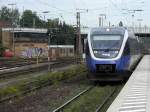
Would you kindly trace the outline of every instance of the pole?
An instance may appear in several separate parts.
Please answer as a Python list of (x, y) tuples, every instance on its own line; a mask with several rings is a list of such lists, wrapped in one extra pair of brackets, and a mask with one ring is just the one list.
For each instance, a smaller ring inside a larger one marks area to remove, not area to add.
[(50, 13), (50, 11), (45, 11), (43, 12), (42, 12), (44, 16), (44, 20), (43, 29), (45, 27), (46, 29), (46, 16), (45, 18), (46, 14)]
[[(24, 17), (23, 18), (23, 21), (22, 26), (24, 29)], [(23, 17), (24, 16), (24, 6), (23, 5)]]
[(132, 22), (133, 32), (134, 30), (134, 14), (132, 14)]
[(49, 62), (48, 67), (48, 71), (51, 71), (50, 60), (50, 51), (51, 53), (50, 48), (51, 36), (51, 32), (49, 33), (48, 42), (48, 64)]
[(81, 55), (82, 53), (81, 39), (81, 35), (80, 26), (81, 28), (80, 23), (80, 12), (77, 12), (77, 35), (76, 44), (77, 42), (76, 47), (76, 53), (77, 55)]
[[(104, 26), (104, 23), (106, 21), (106, 14), (100, 14), (100, 18), (101, 18), (101, 26), (103, 27)], [(105, 20), (105, 21), (104, 20)]]
[(103, 21), (104, 23), (103, 17), (102, 15), (102, 28), (104, 24)]
[(109, 22), (109, 28), (111, 25), (110, 20)]
[(102, 19), (103, 18), (99, 17), (99, 27), (103, 26), (102, 25)]
[(33, 18), (33, 28), (35, 28), (35, 18)]
[(7, 4), (11, 6), (12, 14), (11, 20), (12, 24), (11, 22), (12, 26), (12, 35), (13, 47), (12, 45), (13, 49), (12, 47), (14, 54), (15, 57), (15, 43), (14, 30), (14, 17), (13, 10), (13, 6), (17, 4), (11, 3), (11, 4)]

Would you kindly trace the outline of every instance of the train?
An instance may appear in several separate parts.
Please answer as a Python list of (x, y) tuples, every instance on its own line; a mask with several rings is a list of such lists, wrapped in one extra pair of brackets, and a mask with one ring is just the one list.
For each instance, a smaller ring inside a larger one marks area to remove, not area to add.
[(85, 45), (86, 63), (88, 70), (88, 78), (93, 81), (115, 81), (127, 79), (130, 76), (134, 69), (136, 65), (140, 60), (142, 57), (141, 49), (141, 45), (139, 40), (138, 37), (135, 36), (133, 32), (124, 27), (100, 27), (98, 28), (92, 28), (90, 29), (87, 37), (87, 42), (86, 40)]

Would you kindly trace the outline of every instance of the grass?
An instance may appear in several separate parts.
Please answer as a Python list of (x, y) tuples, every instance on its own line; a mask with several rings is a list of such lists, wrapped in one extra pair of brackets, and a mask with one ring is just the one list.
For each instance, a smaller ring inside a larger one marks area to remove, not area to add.
[(106, 112), (109, 107), (114, 100), (120, 92), (123, 87), (123, 85), (120, 85), (115, 93), (114, 95), (113, 93), (113, 95), (109, 100), (103, 107), (101, 110), (101, 112)]
[[(72, 84), (70, 89), (70, 87), (66, 89), (70, 91), (67, 92), (69, 92), (67, 96), (65, 95), (63, 95), (57, 99), (58, 98), (54, 99), (51, 99), (49, 102), (49, 111), (51, 112), (61, 105), (66, 102), (73, 97), (82, 91), (86, 89), (85, 88), (89, 87), (89, 85), (82, 83), (84, 84), (78, 84), (80, 85), (77, 84), (72, 86)], [(60, 87), (55, 87), (58, 88)]]
[(97, 87), (99, 86), (96, 87), (87, 93), (80, 97), (74, 102), (69, 105), (65, 108), (64, 108), (63, 112), (94, 112), (96, 109), (107, 96), (109, 94), (110, 94), (113, 89), (113, 88), (109, 86), (103, 87)]
[(85, 74), (86, 67), (83, 65), (77, 65), (79, 66), (74, 66), (69, 69), (59, 72), (48, 73), (44, 75), (25, 80), (26, 81), (21, 81), (16, 84), (9, 86), (5, 88), (0, 89), (0, 99), (4, 98), (5, 97), (10, 96), (15, 94), (16, 95), (20, 95), (20, 93), (21, 93), (28, 90), (41, 86), (47, 84), (58, 84), (60, 81), (65, 80), (71, 79), (73, 77), (81, 75), (85, 75), (86, 73)]

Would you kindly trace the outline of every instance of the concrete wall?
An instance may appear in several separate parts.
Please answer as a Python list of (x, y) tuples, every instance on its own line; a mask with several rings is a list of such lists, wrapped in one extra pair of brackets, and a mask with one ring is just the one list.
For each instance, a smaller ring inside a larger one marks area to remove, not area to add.
[(2, 38), (1, 36), (2, 40), (2, 44), (3, 46), (12, 50), (13, 46), (13, 45), (12, 41), (13, 43), (12, 37), (12, 33), (11, 32), (3, 31), (2, 32), (2, 36), (1, 34)]
[(69, 47), (66, 45), (57, 45), (59, 46), (55, 45), (50, 47), (49, 48), (49, 53), (50, 59), (54, 60), (61, 57), (73, 57), (74, 55), (74, 47)]
[(26, 42), (22, 42), (20, 43), (15, 43), (15, 55), (19, 57), (23, 57), (34, 58), (38, 57), (36, 56), (39, 55), (40, 52), (40, 57), (47, 57), (48, 56), (48, 52), (47, 45), (46, 43), (40, 43)]
[[(23, 37), (22, 35), (18, 38), (16, 35), (15, 42), (15, 53), (14, 51), (15, 56), (20, 57), (36, 58), (39, 54), (40, 52), (40, 57), (48, 57), (48, 52), (47, 41), (43, 41), (43, 42), (39, 39), (43, 39), (43, 36), (38, 35), (38, 38), (31, 39), (31, 37)], [(74, 56), (74, 46), (70, 48), (69, 49), (66, 45), (62, 46), (62, 44), (59, 48), (59, 46), (50, 48), (49, 51), (49, 55), (51, 59), (55, 59), (61, 57), (67, 57)], [(7, 29), (2, 29), (2, 31), (0, 35), (2, 42), (3, 46), (8, 48), (9, 49), (13, 51), (13, 40), (12, 36), (13, 36), (9, 29), (5, 28)], [(37, 32), (33, 32), (39, 34), (39, 31), (42, 31), (40, 30), (35, 31)], [(45, 30), (41, 30), (43, 31), (44, 34), (45, 32)], [(22, 30), (18, 30), (21, 32), (22, 32)], [(32, 33), (32, 30), (29, 32)], [(25, 31), (24, 33), (26, 33)]]

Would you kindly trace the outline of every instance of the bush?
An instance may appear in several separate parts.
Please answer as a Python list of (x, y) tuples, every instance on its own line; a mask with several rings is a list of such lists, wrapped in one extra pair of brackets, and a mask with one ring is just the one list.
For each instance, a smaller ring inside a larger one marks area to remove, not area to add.
[(46, 74), (41, 76), (36, 77), (32, 78), (29, 82), (28, 80), (19, 82), (18, 84), (12, 85), (3, 89), (0, 89), (0, 98), (1, 98), (15, 94), (18, 95), (22, 92), (29, 90), (33, 88), (35, 88), (49, 83), (54, 84), (54, 85), (59, 83), (60, 81), (72, 78), (72, 77), (85, 74), (86, 73), (82, 73), (85, 72), (86, 68), (85, 70), (85, 66), (81, 65), (77, 65), (79, 66), (75, 66), (67, 70), (65, 70), (61, 72), (55, 72)]
[(0, 43), (0, 57), (2, 57), (4, 52), (6, 48), (4, 48)]

